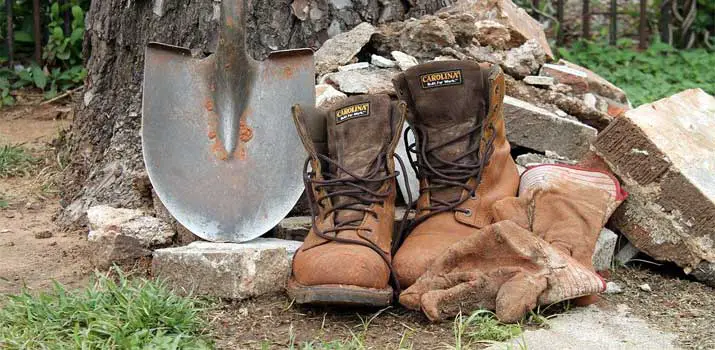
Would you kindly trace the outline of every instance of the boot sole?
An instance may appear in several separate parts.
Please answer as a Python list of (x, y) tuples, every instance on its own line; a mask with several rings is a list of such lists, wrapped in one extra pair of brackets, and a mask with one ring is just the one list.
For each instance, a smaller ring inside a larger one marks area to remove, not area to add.
[(286, 287), (289, 297), (299, 304), (309, 304), (367, 306), (377, 306), (377, 307), (390, 305), (392, 301), (393, 291), (389, 285), (386, 289), (378, 289), (361, 287), (349, 285), (339, 285), (335, 284), (307, 286), (302, 285), (291, 278)]

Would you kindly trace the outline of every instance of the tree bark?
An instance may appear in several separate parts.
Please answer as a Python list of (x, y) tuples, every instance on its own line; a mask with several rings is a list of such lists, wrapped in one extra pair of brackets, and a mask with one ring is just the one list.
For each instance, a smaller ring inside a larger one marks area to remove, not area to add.
[[(103, 204), (128, 208), (152, 208), (151, 188), (142, 160), (140, 135), (142, 74), (144, 61), (144, 48), (148, 42), (155, 41), (189, 48), (200, 54), (214, 51), (217, 41), (217, 20), (221, 3), (214, 0), (103, 0), (92, 2), (87, 16), (84, 51), (88, 73), (82, 98), (78, 105), (72, 127), (66, 140), (71, 162), (65, 173), (62, 200), (64, 208), (58, 217), (58, 223), (68, 229), (86, 224), (86, 211), (91, 205)], [(248, 47), (254, 57), (260, 59), (273, 50), (308, 46), (316, 48), (329, 37), (349, 29), (364, 21), (374, 24), (402, 19), (408, 11), (413, 16), (430, 13), (448, 4), (450, 0), (422, 0), (412, 3), (395, 0), (254, 0), (249, 4), (247, 21)]]

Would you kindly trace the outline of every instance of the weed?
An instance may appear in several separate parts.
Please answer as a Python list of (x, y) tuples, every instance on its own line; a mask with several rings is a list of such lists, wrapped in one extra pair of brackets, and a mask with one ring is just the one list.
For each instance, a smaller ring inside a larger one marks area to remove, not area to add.
[(561, 57), (590, 69), (626, 91), (631, 102), (636, 106), (669, 96), (683, 90), (698, 87), (710, 94), (715, 94), (715, 72), (712, 68), (715, 64), (715, 54), (704, 49), (686, 50), (678, 50), (664, 43), (655, 42), (645, 51), (640, 52), (632, 48), (629, 40), (619, 41), (619, 46), (610, 46), (588, 42), (578, 42), (570, 48), (561, 48), (557, 50)]
[(37, 160), (27, 152), (27, 150), (20, 145), (4, 145), (0, 147), (0, 178), (5, 178), (13, 176), (27, 175), (29, 171), (36, 162)]
[(506, 324), (497, 320), (493, 312), (486, 310), (477, 310), (466, 318), (460, 313), (455, 317), (454, 324), (455, 345), (447, 347), (457, 350), (469, 348), (471, 344), (478, 343), (486, 343), (506, 341), (522, 333), (522, 327), (518, 324)]
[(0, 311), (0, 346), (4, 349), (62, 349), (66, 348), (97, 349), (141, 348), (164, 349), (190, 348), (195, 349), (210, 348), (212, 344), (206, 337), (206, 325), (199, 315), (206, 307), (205, 302), (173, 294), (162, 282), (143, 279), (131, 279), (117, 269), (117, 280), (97, 274), (95, 282), (83, 291), (72, 292), (56, 282), (52, 291), (33, 295), (24, 290), (21, 294), (4, 297)]

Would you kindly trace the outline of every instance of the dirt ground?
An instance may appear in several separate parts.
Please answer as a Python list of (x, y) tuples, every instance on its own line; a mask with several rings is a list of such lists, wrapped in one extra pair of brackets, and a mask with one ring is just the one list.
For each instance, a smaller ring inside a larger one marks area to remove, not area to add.
[[(269, 296), (240, 302), (223, 302), (208, 313), (218, 347), (225, 349), (280, 349), (313, 341), (328, 342), (334, 341), (363, 343), (367, 348), (382, 349), (412, 348), (417, 349), (430, 349), (454, 346), (455, 339), (452, 321), (432, 325), (422, 314), (394, 306), (383, 309), (352, 309), (312, 308), (294, 305), (284, 296)], [(0, 208), (0, 294), (17, 293), (24, 285), (33, 290), (49, 288), (53, 280), (78, 288), (86, 284), (92, 269), (88, 262), (86, 247), (86, 232), (60, 232), (51, 219), (59, 209), (56, 187), (49, 184), (53, 173), (61, 170), (61, 165), (52, 164), (51, 156), (28, 176), (0, 180), (0, 198), (8, 203), (7, 208)], [(653, 267), (644, 263), (642, 267), (617, 268), (609, 279), (616, 282), (623, 288), (623, 293), (604, 295), (598, 305), (606, 308), (621, 304), (627, 304), (634, 314), (643, 318), (660, 330), (677, 333), (681, 347), (697, 349), (715, 349), (715, 294), (712, 288), (690, 280), (672, 267)], [(0, 111), (0, 144), (23, 144), (37, 156), (46, 158), (51, 140), (70, 123), (71, 113), (65, 106), (17, 107)], [(642, 284), (650, 285), (651, 292), (641, 289)]]

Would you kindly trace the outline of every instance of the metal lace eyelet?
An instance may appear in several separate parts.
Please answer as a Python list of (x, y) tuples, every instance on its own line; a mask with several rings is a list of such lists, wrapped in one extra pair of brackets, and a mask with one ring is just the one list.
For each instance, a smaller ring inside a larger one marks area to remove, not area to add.
[(470, 194), (470, 198), (473, 200), (476, 200), (478, 197), (476, 191), (472, 191)]
[(471, 209), (467, 209), (463, 212), (464, 214), (464, 216), (469, 217), (473, 216), (472, 215), (472, 211)]

